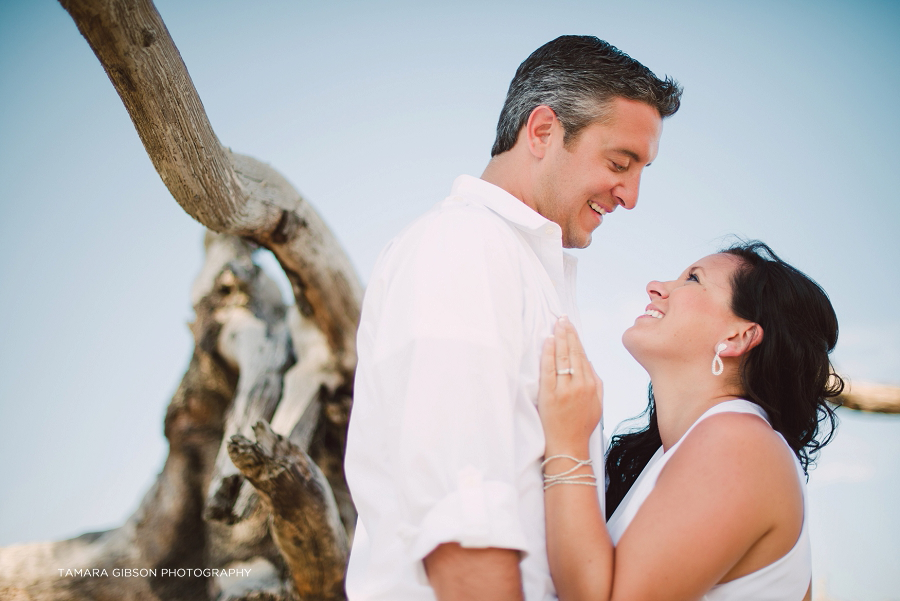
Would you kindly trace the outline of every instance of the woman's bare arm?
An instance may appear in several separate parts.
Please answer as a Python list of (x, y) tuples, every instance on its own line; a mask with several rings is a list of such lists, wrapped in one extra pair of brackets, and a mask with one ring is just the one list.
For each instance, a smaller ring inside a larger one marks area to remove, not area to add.
[[(613, 564), (613, 547), (605, 525), (598, 499), (598, 488), (589, 484), (559, 483), (545, 490), (545, 514), (549, 565), (559, 598), (564, 601), (609, 599), (612, 584)], [(589, 439), (599, 420), (602, 410), (602, 384), (589, 363), (570, 323), (563, 321), (555, 327), (554, 336), (545, 343), (541, 363), (541, 389), (539, 395), (539, 407), (545, 432), (546, 446), (545, 457), (564, 456), (587, 460), (589, 456)], [(548, 460), (544, 468), (545, 474), (559, 474), (577, 466), (571, 459), (562, 457)], [(594, 476), (591, 466), (580, 466), (570, 476)], [(557, 369), (573, 369), (572, 375), (557, 376)], [(582, 478), (579, 482), (591, 481), (591, 478)]]

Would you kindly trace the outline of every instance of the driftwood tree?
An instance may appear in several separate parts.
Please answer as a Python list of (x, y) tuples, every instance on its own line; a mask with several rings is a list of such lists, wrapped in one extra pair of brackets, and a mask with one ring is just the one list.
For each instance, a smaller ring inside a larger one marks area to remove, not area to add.
[(843, 407), (860, 411), (878, 413), (900, 413), (900, 387), (861, 383), (850, 383), (838, 400)]
[[(13, 546), (0, 550), (0, 599), (68, 600), (343, 599), (343, 577), (356, 514), (343, 477), (343, 452), (355, 364), (355, 336), (362, 291), (348, 258), (317, 214), (282, 176), (260, 161), (230, 152), (219, 143), (181, 58), (161, 18), (149, 0), (61, 0), (117, 90), (156, 169), (179, 205), (207, 228), (205, 263), (190, 293), (196, 316), (191, 326), (196, 346), (190, 365), (166, 412), (165, 432), (170, 448), (163, 470), (133, 516), (122, 527), (61, 542)], [(252, 260), (257, 248), (270, 249), (291, 282), (295, 304), (286, 307), (274, 282)]]
[[(152, 162), (173, 196), (186, 212), (207, 227), (205, 263), (192, 288), (194, 355), (165, 415), (165, 434), (171, 446), (163, 470), (135, 513), (122, 527), (58, 542), (0, 548), (0, 600), (134, 600), (341, 599), (348, 543), (353, 533), (355, 511), (343, 477), (343, 451), (356, 359), (354, 341), (362, 290), (347, 257), (315, 212), (282, 176), (260, 161), (233, 153), (220, 145), (175, 45), (150, 0), (60, 0), (102, 64), (127, 109)], [(900, 412), (898, 388), (854, 386), (842, 397), (846, 406), (867, 411)], [(277, 287), (252, 260), (256, 248), (272, 250), (291, 283), (296, 304), (285, 307)]]

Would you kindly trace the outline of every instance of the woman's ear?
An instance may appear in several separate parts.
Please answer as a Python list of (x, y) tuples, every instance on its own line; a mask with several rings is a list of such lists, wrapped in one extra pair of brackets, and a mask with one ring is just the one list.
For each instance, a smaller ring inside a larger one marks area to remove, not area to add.
[(726, 345), (726, 349), (721, 352), (719, 356), (726, 357), (738, 357), (748, 352), (759, 344), (760, 344), (763, 338), (763, 330), (760, 325), (752, 322), (745, 322), (739, 331), (725, 341)]

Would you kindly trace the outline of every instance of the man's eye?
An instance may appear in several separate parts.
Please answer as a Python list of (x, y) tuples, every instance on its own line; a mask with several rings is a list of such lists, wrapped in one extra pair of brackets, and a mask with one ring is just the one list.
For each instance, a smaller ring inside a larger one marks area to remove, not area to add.
[(611, 164), (614, 170), (618, 172), (622, 172), (626, 170), (626, 167), (615, 162), (611, 161)]

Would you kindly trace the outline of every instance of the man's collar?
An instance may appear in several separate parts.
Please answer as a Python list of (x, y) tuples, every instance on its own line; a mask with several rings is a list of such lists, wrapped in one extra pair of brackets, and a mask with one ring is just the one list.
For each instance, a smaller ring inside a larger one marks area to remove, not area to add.
[(505, 190), (484, 180), (467, 175), (460, 175), (454, 182), (452, 189), (452, 195), (475, 196), (487, 207), (505, 219), (523, 230), (542, 235), (552, 235), (557, 238), (561, 239), (561, 230), (557, 224), (547, 219)]

